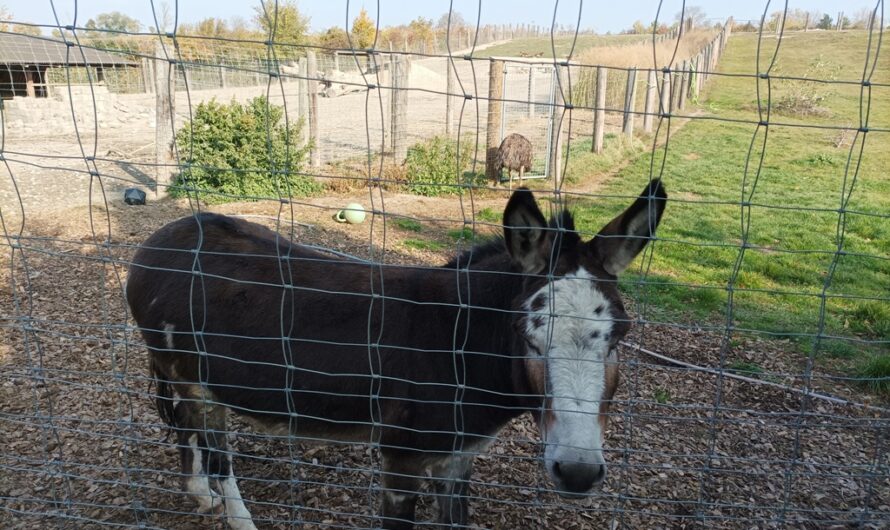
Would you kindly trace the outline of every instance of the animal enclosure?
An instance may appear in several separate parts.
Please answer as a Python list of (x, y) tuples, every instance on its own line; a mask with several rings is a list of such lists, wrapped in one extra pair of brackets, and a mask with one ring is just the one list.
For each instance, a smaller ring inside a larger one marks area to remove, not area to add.
[[(366, 12), (344, 1), (328, 29), (324, 9), (299, 3), (312, 23), (295, 39), (285, 23), (293, 3), (280, 0), (240, 8), (249, 28), (198, 32), (201, 15), (179, 1), (167, 28), (159, 2), (132, 2), (142, 28), (96, 28), (84, 2), (76, 20), (60, 11), (0, 21), (0, 43), (14, 39), (16, 55), (3, 48), (0, 170), (0, 528), (259, 528), (493, 528), (631, 529), (642, 528), (886, 528), (890, 523), (890, 297), (890, 67), (886, 60), (884, 1), (875, 0), (866, 17), (820, 30), (789, 25), (799, 14), (762, 1), (763, 17), (742, 34), (733, 19), (694, 19), (684, 2), (648, 2), (641, 35), (594, 35), (601, 14), (587, 4), (548, 3), (546, 28), (499, 2), (460, 4), (427, 25), (420, 6), (382, 2)], [(503, 140), (513, 133), (529, 139), (534, 160), (521, 192), (487, 176)], [(146, 205), (125, 205), (123, 190), (146, 190)], [(263, 8), (281, 23), (263, 25)]]

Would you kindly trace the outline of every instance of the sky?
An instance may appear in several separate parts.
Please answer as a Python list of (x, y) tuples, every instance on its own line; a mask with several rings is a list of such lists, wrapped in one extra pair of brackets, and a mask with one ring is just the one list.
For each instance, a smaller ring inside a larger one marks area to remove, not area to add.
[[(629, 27), (638, 19), (647, 22), (654, 20), (661, 4), (660, 19), (671, 23), (683, 4), (682, 0), (380, 0), (299, 0), (300, 10), (310, 17), (311, 29), (318, 30), (333, 26), (343, 27), (364, 7), (383, 26), (406, 23), (419, 16), (436, 20), (452, 6), (470, 23), (480, 16), (482, 24), (491, 23), (517, 24), (526, 23), (548, 26), (552, 23), (556, 6), (556, 23), (574, 26), (579, 19), (582, 29), (593, 29), (601, 33), (616, 32)], [(61, 25), (72, 24), (76, 14), (78, 26), (83, 26), (88, 19), (100, 13), (117, 10), (140, 20), (146, 28), (154, 25), (151, 0), (0, 0), (12, 14), (15, 21), (55, 25), (54, 10), (59, 16)], [(227, 19), (236, 16), (251, 19), (257, 0), (166, 0), (172, 10), (178, 13), (180, 22), (193, 22), (210, 16)], [(721, 20), (733, 15), (738, 20), (758, 20), (766, 7), (771, 12), (784, 8), (785, 0), (688, 0), (687, 5), (698, 5), (712, 18)], [(825, 12), (834, 18), (841, 9), (850, 15), (863, 8), (873, 9), (878, 0), (788, 0), (788, 7)], [(153, 0), (156, 9), (160, 8), (161, 0)]]

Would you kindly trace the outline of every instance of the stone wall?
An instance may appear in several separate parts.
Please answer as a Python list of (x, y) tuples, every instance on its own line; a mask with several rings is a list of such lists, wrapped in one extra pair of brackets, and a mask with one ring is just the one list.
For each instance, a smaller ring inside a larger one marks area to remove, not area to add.
[(10, 134), (23, 135), (48, 135), (73, 133), (77, 123), (77, 130), (82, 133), (89, 133), (95, 130), (97, 121), (100, 128), (114, 129), (137, 126), (146, 127), (154, 127), (154, 103), (153, 96), (148, 94), (120, 95), (109, 93), (106, 87), (101, 85), (92, 86), (66, 86), (54, 87), (49, 98), (16, 97), (3, 102), (3, 118), (6, 129)]

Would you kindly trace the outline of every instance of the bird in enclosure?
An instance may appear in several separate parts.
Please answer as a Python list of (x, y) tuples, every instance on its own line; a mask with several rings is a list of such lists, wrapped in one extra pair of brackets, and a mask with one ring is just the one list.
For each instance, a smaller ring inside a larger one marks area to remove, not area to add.
[(507, 168), (510, 184), (512, 190), (512, 172), (517, 171), (519, 175), (519, 181), (521, 187), (525, 173), (529, 171), (533, 163), (532, 144), (528, 139), (521, 135), (516, 133), (512, 133), (504, 138), (498, 149), (497, 156), (497, 175), (501, 175), (503, 169)]

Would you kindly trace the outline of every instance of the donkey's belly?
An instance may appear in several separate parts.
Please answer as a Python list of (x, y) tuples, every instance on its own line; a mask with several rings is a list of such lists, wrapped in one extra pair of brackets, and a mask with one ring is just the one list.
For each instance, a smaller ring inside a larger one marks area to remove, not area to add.
[(375, 434), (368, 425), (357, 423), (332, 423), (305, 417), (296, 417), (290, 421), (275, 417), (263, 416), (252, 414), (239, 414), (238, 417), (243, 420), (256, 432), (281, 437), (297, 437), (301, 443), (322, 444), (334, 442), (369, 443), (379, 442), (379, 429)]

